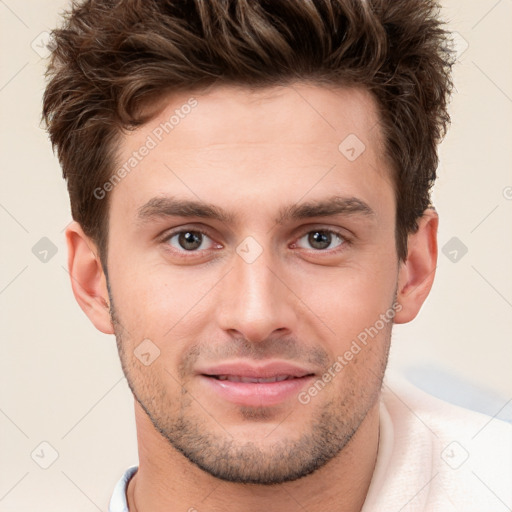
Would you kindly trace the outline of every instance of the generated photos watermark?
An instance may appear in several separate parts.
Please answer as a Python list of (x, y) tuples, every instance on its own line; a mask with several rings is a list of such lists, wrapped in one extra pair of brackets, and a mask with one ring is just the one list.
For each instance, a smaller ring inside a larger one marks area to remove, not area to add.
[(104, 199), (109, 191), (110, 193), (132, 170), (136, 168), (143, 159), (169, 134), (187, 117), (198, 104), (198, 102), (193, 96), (185, 103), (175, 110), (168, 120), (161, 123), (147, 136), (143, 144), (137, 150), (133, 151), (131, 156), (120, 166), (102, 186), (95, 188), (93, 192), (94, 197), (99, 200)]
[(350, 347), (344, 354), (336, 356), (336, 359), (326, 370), (307, 390), (301, 391), (298, 395), (298, 401), (302, 404), (306, 405), (326, 387), (354, 358), (363, 348), (367, 346), (369, 341), (374, 339), (394, 318), (396, 314), (402, 310), (402, 305), (396, 301), (385, 313), (381, 314), (372, 326), (366, 328), (357, 335), (356, 339), (352, 340)]

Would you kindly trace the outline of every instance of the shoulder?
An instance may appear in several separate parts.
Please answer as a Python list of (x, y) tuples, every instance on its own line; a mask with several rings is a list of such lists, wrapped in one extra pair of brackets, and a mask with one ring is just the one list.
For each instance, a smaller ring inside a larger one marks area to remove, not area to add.
[(479, 438), (495, 441), (495, 435), (510, 442), (512, 435), (512, 425), (504, 421), (499, 420), (487, 415), (454, 405), (433, 396), (421, 390), (399, 375), (390, 375), (384, 379), (382, 390), (382, 401), (386, 406), (390, 413), (396, 417), (411, 420), (410, 415), (415, 416), (417, 420), (422, 421), (434, 434), (443, 438), (453, 436), (474, 439)]
[(136, 472), (139, 466), (133, 466), (128, 468), (117, 483), (114, 489), (110, 502), (108, 512), (129, 512), (128, 509), (126, 494), (128, 483), (133, 476)]
[[(420, 390), (401, 377), (392, 376), (384, 380), (382, 392), (382, 405), (389, 415), (393, 430), (394, 452), (406, 450), (411, 457), (410, 461), (423, 459), (423, 466), (427, 465), (431, 468), (424, 478), (431, 481), (427, 489), (429, 493), (426, 503), (430, 504), (427, 509), (452, 510), (479, 511), (488, 512), (512, 507), (512, 425), (492, 417), (447, 403)], [(407, 469), (413, 471), (414, 464)]]

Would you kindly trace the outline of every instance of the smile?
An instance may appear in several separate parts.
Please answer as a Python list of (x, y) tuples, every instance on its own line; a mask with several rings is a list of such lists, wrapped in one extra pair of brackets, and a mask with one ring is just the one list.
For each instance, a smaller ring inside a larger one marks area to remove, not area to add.
[(273, 377), (263, 378), (258, 378), (241, 376), (233, 375), (213, 375), (209, 376), (220, 380), (227, 380), (232, 382), (255, 383), (267, 383), (280, 382), (286, 380), (294, 379), (298, 377), (287, 375), (281, 375)]

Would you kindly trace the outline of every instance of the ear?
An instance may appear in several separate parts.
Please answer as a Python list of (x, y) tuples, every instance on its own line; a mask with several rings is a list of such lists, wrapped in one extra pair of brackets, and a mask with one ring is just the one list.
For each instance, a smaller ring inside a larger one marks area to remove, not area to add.
[(68, 251), (68, 265), (72, 289), (78, 304), (98, 330), (106, 334), (114, 334), (114, 329), (111, 321), (109, 300), (105, 274), (102, 267), (97, 248), (93, 241), (85, 235), (80, 225), (76, 222), (72, 222), (66, 229), (66, 236)]
[(438, 216), (434, 209), (428, 208), (418, 222), (418, 230), (414, 233), (410, 234), (408, 238), (408, 252), (406, 261), (401, 263), (398, 280), (397, 301), (402, 307), (395, 315), (394, 323), (407, 323), (415, 318), (428, 295), (432, 286), (437, 266), (437, 240)]

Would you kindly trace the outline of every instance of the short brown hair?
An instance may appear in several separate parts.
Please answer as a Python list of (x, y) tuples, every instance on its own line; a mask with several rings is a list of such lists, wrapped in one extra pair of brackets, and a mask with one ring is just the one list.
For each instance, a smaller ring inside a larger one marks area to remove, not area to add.
[(404, 261), (407, 254), (407, 235), (417, 229), (417, 220), (430, 205), (430, 190), (435, 179), (438, 161), (437, 146), (446, 132), (448, 122), (447, 103), (452, 87), (450, 73), (453, 62), (450, 39), (439, 18), (439, 5), (432, 0), (87, 0), (73, 3), (62, 27), (53, 32), (54, 48), (48, 70), (49, 81), (44, 96), (43, 116), (67, 181), (73, 217), (96, 243), (102, 256), (106, 255), (108, 226), (108, 198), (99, 201), (92, 193), (114, 173), (116, 148), (124, 130), (136, 127), (149, 120), (141, 107), (170, 92), (200, 89), (219, 83), (240, 85), (255, 88), (285, 84), (303, 80), (334, 86), (360, 86), (370, 91), (377, 101), (387, 156), (392, 163), (397, 207), (396, 242), (398, 257)]

